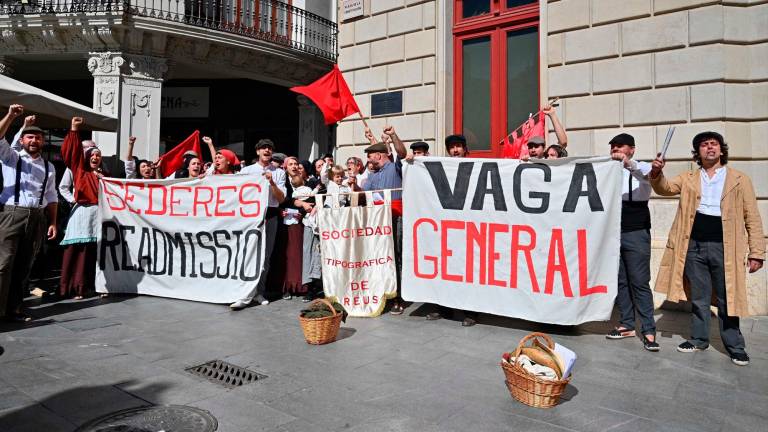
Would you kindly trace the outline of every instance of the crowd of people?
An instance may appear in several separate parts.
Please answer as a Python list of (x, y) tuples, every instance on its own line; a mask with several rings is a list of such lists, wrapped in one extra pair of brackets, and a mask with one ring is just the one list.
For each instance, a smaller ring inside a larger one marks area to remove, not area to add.
[[(653, 314), (653, 296), (650, 288), (651, 218), (648, 202), (652, 190), (663, 196), (680, 195), (680, 202), (655, 286), (672, 300), (689, 299), (692, 303), (691, 338), (676, 349), (686, 353), (708, 348), (710, 298), (716, 299), (721, 338), (734, 363), (743, 366), (749, 362), (738, 318), (748, 314), (744, 264), (750, 273), (761, 269), (765, 256), (765, 242), (753, 186), (748, 176), (728, 166), (728, 146), (717, 132), (702, 132), (692, 140), (692, 159), (701, 167), (667, 180), (663, 173), (664, 159), (660, 156), (651, 162), (634, 161), (636, 144), (632, 135), (621, 133), (609, 142), (611, 158), (623, 163), (620, 264), (616, 302), (620, 320), (607, 339), (636, 338), (636, 314), (645, 349), (659, 351)], [(327, 196), (324, 206), (348, 205), (353, 192), (391, 190), (392, 228), (398, 288), (388, 313), (402, 315), (407, 305), (400, 296), (402, 264), (402, 205), (403, 164), (429, 154), (429, 144), (421, 140), (410, 144), (410, 153), (392, 126), (386, 126), (379, 141), (366, 126), (366, 161), (350, 156), (341, 167), (329, 153), (311, 162), (277, 152), (271, 139), (260, 139), (256, 145), (257, 158), (247, 167), (231, 149), (216, 149), (210, 137), (203, 137), (212, 162), (207, 163), (194, 151), (183, 153), (175, 171), (163, 177), (163, 161), (136, 160), (133, 153), (135, 138), (129, 138), (124, 164), (126, 176), (140, 179), (171, 178), (199, 178), (212, 175), (240, 174), (265, 177), (270, 187), (264, 229), (265, 261), (259, 281), (248, 295), (229, 306), (238, 311), (253, 304), (268, 305), (268, 297), (289, 300), (297, 296), (308, 302), (323, 295), (320, 243), (315, 219), (318, 194)], [(4, 138), (13, 121), (24, 114), (22, 105), (12, 105), (0, 122), (0, 159), (3, 177), (0, 199), (0, 315), (19, 322), (32, 319), (23, 311), (23, 300), (32, 263), (44, 240), (57, 238), (57, 203), (55, 167), (41, 157), (44, 132), (34, 124), (34, 116), (28, 116), (11, 145)], [(74, 117), (60, 152), (67, 169), (58, 187), (62, 199), (72, 206), (61, 245), (64, 249), (59, 295), (78, 299), (93, 293), (96, 261), (98, 181), (109, 174), (103, 169), (101, 152), (94, 141), (79, 139), (84, 120)], [(552, 107), (541, 110), (550, 118), (558, 142), (547, 147), (545, 136), (530, 137), (520, 159), (526, 163), (567, 156), (567, 136)], [(436, 307), (425, 318), (433, 321), (451, 315), (465, 326), (474, 326), (479, 316), (475, 312)], [(472, 156), (464, 135), (449, 135), (444, 143), (447, 156), (459, 158)]]

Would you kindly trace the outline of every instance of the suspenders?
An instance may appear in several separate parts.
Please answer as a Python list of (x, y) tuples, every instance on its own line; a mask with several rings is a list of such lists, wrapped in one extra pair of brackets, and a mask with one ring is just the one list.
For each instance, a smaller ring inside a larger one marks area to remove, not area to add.
[[(21, 172), (22, 162), (21, 157), (18, 157), (16, 165), (16, 176), (14, 190), (14, 205), (18, 206), (19, 202), (20, 194)], [(43, 202), (49, 174), (49, 163), (43, 158), (45, 169), (45, 173), (39, 198), (38, 202), (38, 206), (42, 206)]]
[(629, 176), (629, 182), (628, 187), (629, 185), (628, 194), (628, 201), (633, 201), (632, 198), (633, 181), (632, 180), (632, 173), (630, 172), (628, 178)]

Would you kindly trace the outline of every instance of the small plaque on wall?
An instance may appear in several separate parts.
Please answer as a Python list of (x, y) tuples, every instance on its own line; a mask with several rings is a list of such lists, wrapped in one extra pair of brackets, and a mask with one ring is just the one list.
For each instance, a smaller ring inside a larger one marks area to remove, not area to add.
[(394, 91), (385, 93), (375, 94), (371, 96), (371, 115), (373, 116), (391, 114), (397, 114), (402, 113), (402, 91)]
[(365, 14), (365, 0), (343, 0), (342, 5), (342, 21), (344, 21), (364, 16)]

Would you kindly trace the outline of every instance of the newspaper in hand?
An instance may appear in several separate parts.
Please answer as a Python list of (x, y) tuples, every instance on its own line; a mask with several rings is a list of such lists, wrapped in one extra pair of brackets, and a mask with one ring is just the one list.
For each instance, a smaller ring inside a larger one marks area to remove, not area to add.
[(670, 143), (675, 130), (675, 126), (670, 126), (667, 132), (660, 156), (662, 160), (666, 160), (666, 155), (669, 148)]

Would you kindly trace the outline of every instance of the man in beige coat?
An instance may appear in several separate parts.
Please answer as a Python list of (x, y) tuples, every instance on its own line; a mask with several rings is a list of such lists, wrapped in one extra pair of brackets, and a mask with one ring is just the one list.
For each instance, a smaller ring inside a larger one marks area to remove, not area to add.
[(649, 175), (654, 191), (663, 196), (680, 195), (677, 213), (671, 229), (656, 281), (656, 291), (665, 293), (669, 301), (690, 300), (692, 305), (691, 338), (677, 347), (679, 352), (692, 352), (706, 349), (709, 344), (710, 304), (717, 304), (721, 338), (733, 362), (738, 365), (748, 365), (749, 358), (745, 350), (744, 338), (739, 329), (739, 317), (748, 316), (747, 293), (745, 267), (752, 273), (761, 269), (765, 256), (765, 241), (753, 185), (748, 176), (732, 168), (726, 168), (728, 157), (728, 147), (721, 135), (715, 132), (703, 132), (693, 138), (693, 158), (701, 168), (683, 173), (668, 181), (663, 174), (664, 160), (658, 156)]

